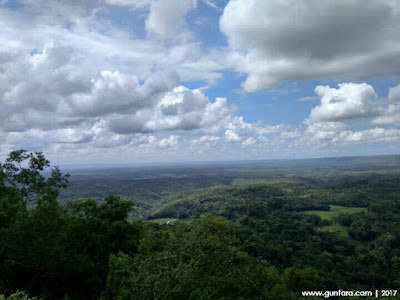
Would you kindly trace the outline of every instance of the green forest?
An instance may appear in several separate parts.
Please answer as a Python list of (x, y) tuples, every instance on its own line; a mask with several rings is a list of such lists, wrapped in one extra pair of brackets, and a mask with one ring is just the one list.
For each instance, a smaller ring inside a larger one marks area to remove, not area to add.
[[(278, 161), (136, 169), (97, 171), (78, 171), (70, 175), (51, 165), (42, 152), (12, 151), (0, 166), (0, 299), (303, 299), (302, 291), (366, 291), (397, 290), (400, 285), (400, 156), (392, 156), (291, 161)], [(394, 292), (387, 298), (400, 299)], [(348, 296), (331, 299), (354, 299)], [(311, 299), (325, 299), (321, 297), (305, 297)]]

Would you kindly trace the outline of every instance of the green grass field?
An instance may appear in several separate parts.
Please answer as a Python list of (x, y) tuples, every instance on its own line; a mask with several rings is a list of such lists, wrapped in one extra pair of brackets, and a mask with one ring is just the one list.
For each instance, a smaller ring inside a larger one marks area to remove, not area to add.
[(321, 217), (321, 219), (326, 220), (332, 220), (333, 218), (345, 213), (350, 214), (363, 212), (367, 212), (367, 208), (357, 207), (348, 207), (333, 205), (329, 205), (331, 210), (327, 211), (321, 211), (315, 210), (303, 212), (306, 214), (315, 214)]
[(338, 224), (332, 224), (330, 225), (324, 226), (318, 229), (318, 230), (328, 232), (334, 232), (341, 236), (348, 236), (348, 232), (346, 227)]

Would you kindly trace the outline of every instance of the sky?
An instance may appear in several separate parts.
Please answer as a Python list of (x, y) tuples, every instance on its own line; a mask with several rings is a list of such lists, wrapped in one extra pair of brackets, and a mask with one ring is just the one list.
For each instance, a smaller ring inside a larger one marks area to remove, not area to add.
[(55, 164), (88, 164), (280, 159), (343, 156), (400, 154), (400, 1), (392, 0), (268, 0), (0, 0), (0, 159), (4, 159), (10, 151), (23, 148), (29, 151), (40, 151)]

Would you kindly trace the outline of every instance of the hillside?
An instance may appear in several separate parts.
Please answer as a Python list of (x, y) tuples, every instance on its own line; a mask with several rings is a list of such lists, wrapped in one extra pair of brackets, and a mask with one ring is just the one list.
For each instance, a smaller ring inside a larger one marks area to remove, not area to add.
[(308, 186), (331, 185), (338, 183), (376, 179), (387, 182), (399, 181), (397, 176), (400, 172), (400, 154), (390, 156), (352, 157), (296, 160), (251, 161), (233, 162), (205, 163), (173, 165), (127, 167), (100, 169), (70, 170), (70, 185), (60, 193), (59, 199), (63, 201), (78, 198), (82, 199), (89, 198), (100, 200), (112, 194), (134, 201), (135, 207), (134, 216), (147, 216), (151, 208), (161, 200), (176, 194), (190, 192), (194, 190), (217, 186), (239, 185), (262, 180), (280, 180), (294, 182)]

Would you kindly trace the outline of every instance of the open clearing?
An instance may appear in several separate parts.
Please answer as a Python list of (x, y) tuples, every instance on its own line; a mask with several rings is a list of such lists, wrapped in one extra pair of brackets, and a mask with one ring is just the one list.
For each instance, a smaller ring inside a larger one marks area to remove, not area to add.
[(358, 213), (367, 211), (367, 208), (359, 207), (348, 207), (333, 205), (329, 205), (331, 210), (327, 211), (322, 211), (316, 210), (306, 211), (303, 213), (308, 214), (315, 214), (321, 217), (322, 220), (330, 220), (330, 222), (333, 218), (345, 213), (350, 214)]
[[(321, 217), (322, 220), (328, 220), (333, 222), (333, 218), (334, 218), (342, 214), (353, 214), (367, 211), (367, 208), (357, 207), (347, 207), (334, 205), (330, 205), (330, 211), (321, 211), (315, 210), (303, 212), (306, 214), (315, 214)], [(323, 226), (318, 229), (321, 231), (334, 232), (342, 236), (348, 236), (348, 232), (346, 227), (335, 223), (329, 225)]]

